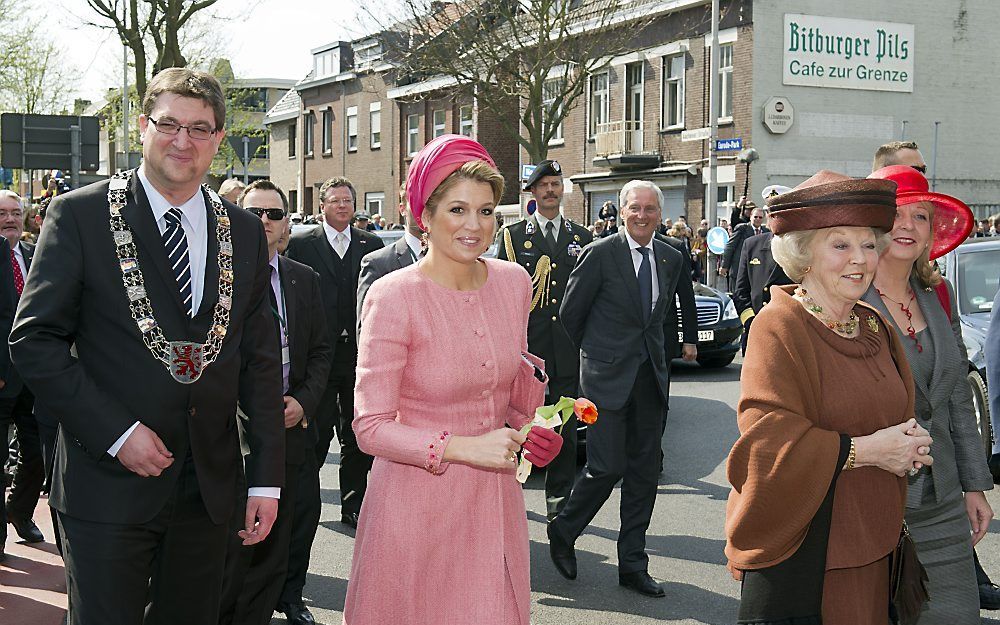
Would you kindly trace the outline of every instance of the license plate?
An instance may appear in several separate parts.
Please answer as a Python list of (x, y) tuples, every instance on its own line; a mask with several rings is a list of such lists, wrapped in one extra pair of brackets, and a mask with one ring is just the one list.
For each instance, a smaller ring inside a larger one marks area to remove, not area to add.
[[(714, 341), (714, 330), (698, 330), (698, 342), (709, 342)], [(678, 338), (679, 342), (683, 342), (683, 332), (679, 330), (678, 334)]]

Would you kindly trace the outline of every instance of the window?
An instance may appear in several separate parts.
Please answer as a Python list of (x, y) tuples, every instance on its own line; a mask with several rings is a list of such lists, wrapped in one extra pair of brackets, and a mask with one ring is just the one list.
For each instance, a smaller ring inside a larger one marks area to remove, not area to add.
[(543, 81), (542, 92), (543, 117), (545, 117), (545, 126), (548, 127), (557, 118), (561, 119), (551, 136), (550, 142), (559, 141), (563, 139), (563, 125), (561, 120), (563, 103), (562, 98), (562, 94), (564, 82), (562, 77)]
[(347, 149), (351, 152), (357, 151), (358, 145), (358, 120), (357, 107), (353, 106), (347, 108)]
[(416, 114), (407, 116), (407, 146), (409, 155), (412, 156), (417, 153), (421, 146), (419, 140), (419, 122), (420, 116)]
[(305, 115), (304, 136), (304, 152), (306, 156), (313, 156), (314, 152), (314, 135), (316, 118), (315, 117), (315, 113), (311, 111)]
[(731, 121), (733, 116), (733, 44), (728, 44), (719, 46), (720, 56), (719, 81), (719, 117), (720, 121)]
[(289, 205), (289, 210), (292, 212), (299, 212), (298, 203), (298, 191), (295, 189), (290, 189), (287, 194)]
[(288, 157), (293, 159), (296, 155), (297, 141), (297, 121), (294, 120), (288, 127)]
[(625, 144), (623, 148), (626, 153), (641, 153), (643, 149), (643, 143), (644, 135), (643, 131), (644, 99), (644, 64), (641, 62), (631, 63), (625, 66), (625, 107), (624, 111), (625, 133)]
[(339, 48), (334, 48), (314, 55), (314, 78), (318, 79), (334, 75), (339, 72), (340, 58), (340, 52)]
[(459, 112), (460, 121), (459, 122), (459, 134), (474, 138), (473, 125), (473, 109), (472, 105), (467, 105), (460, 107)]
[[(718, 219), (724, 219), (728, 220), (732, 210), (735, 205), (735, 189), (734, 185), (728, 184), (718, 184), (717, 189), (717, 195), (716, 224), (711, 225), (718, 225)], [(705, 184), (705, 194), (707, 197), (708, 186)]]
[(433, 113), (433, 137), (438, 137), (446, 133), (446, 110), (435, 110)]
[(661, 127), (667, 128), (684, 127), (684, 90), (685, 58), (683, 54), (663, 58), (663, 106)]
[(601, 129), (601, 125), (609, 122), (609, 72), (604, 72), (590, 76), (590, 136), (596, 135)]
[(381, 129), (380, 102), (370, 104), (370, 148), (375, 149), (380, 148), (381, 140)]
[(332, 121), (333, 117), (331, 109), (327, 109), (322, 112), (322, 150), (323, 154), (332, 154)]
[(366, 211), (370, 215), (381, 215), (382, 213), (384, 201), (384, 193), (379, 192), (377, 193), (365, 193), (365, 203)]

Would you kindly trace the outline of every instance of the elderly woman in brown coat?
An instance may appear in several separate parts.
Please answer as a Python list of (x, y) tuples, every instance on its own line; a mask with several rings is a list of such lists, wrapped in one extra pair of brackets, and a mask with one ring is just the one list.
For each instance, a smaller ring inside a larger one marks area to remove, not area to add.
[(773, 257), (798, 285), (772, 289), (772, 301), (757, 315), (742, 369), (738, 422), (741, 435), (731, 451), (726, 472), (733, 487), (728, 503), (726, 527), (729, 568), (744, 583), (738, 623), (781, 623), (839, 625), (887, 625), (889, 618), (889, 559), (902, 531), (907, 471), (933, 462), (930, 453), (931, 437), (915, 422), (913, 380), (899, 339), (879, 314), (859, 300), (871, 282), (895, 212), (895, 184), (889, 181), (857, 180), (823, 170), (789, 193), (770, 199)]

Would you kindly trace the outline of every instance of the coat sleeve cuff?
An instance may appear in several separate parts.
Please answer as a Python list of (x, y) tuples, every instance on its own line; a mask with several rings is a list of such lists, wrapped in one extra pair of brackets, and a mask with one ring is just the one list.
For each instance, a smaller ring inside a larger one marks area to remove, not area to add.
[(433, 474), (438, 475), (442, 474), (447, 468), (449, 463), (443, 461), (444, 452), (451, 438), (450, 432), (446, 431), (442, 431), (433, 435), (428, 445), (424, 468)]

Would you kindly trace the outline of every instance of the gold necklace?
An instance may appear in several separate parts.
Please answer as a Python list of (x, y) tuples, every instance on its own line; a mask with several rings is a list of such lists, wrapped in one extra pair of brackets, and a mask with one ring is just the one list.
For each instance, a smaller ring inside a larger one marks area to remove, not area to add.
[(793, 297), (804, 304), (809, 312), (812, 314), (831, 330), (848, 337), (853, 337), (858, 327), (859, 319), (855, 312), (852, 310), (847, 321), (840, 321), (835, 319), (824, 313), (824, 309), (819, 305), (815, 301), (807, 292), (804, 288), (800, 286), (794, 290)]

